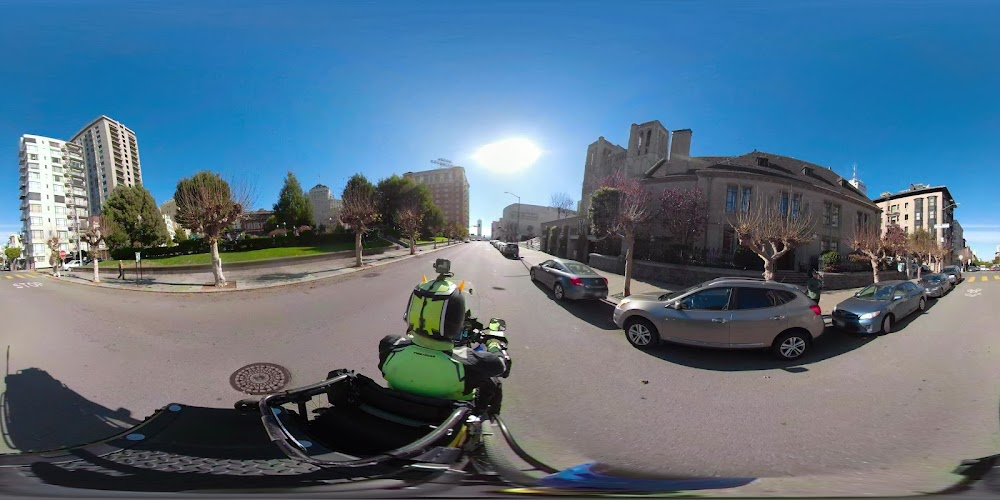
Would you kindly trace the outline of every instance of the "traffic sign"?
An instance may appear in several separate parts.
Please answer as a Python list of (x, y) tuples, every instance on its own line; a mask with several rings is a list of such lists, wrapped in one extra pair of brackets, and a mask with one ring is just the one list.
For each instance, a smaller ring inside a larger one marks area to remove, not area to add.
[(135, 260), (136, 262), (140, 262), (141, 257), (140, 256), (140, 252), (135, 252)]
[(950, 223), (945, 223), (947, 224), (937, 224), (933, 227), (936, 229), (943, 229), (950, 228)]

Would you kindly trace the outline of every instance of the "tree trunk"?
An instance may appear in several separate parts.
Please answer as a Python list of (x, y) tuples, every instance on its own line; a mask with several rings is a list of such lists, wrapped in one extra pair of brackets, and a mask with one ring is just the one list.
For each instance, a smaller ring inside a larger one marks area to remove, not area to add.
[(212, 262), (213, 272), (215, 280), (215, 286), (220, 287), (224, 286), (226, 284), (226, 280), (223, 274), (221, 257), (218, 248), (218, 238), (210, 238), (210, 247)]
[(99, 269), (99, 262), (97, 262), (96, 256), (92, 255), (91, 256), (92, 260), (93, 258), (93, 263), (94, 275), (93, 282), (98, 283), (100, 282)]
[(363, 265), (362, 256), (362, 235), (360, 231), (355, 231), (355, 252), (356, 262), (355, 267), (360, 267)]
[(774, 281), (775, 275), (775, 259), (770, 257), (762, 256), (761, 257), (764, 263), (763, 277), (765, 281)]
[(916, 278), (918, 281), (921, 277), (923, 264), (921, 259), (918, 258), (916, 261), (917, 263), (917, 269)]
[(631, 231), (627, 231), (625, 239), (626, 245), (626, 249), (624, 291), (624, 297), (628, 297), (631, 295), (630, 291), (631, 279), (633, 270), (634, 250), (634, 233)]
[(410, 255), (415, 255), (416, 251), (416, 243), (415, 239), (412, 235), (409, 239), (410, 243)]
[(878, 263), (878, 259), (874, 258), (870, 258), (870, 262), (872, 267), (873, 277), (873, 282), (877, 284), (879, 281)]

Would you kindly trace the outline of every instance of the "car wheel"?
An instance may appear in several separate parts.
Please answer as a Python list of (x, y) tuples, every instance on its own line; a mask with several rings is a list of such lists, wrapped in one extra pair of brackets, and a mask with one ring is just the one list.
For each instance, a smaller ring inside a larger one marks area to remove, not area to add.
[(535, 276), (535, 272), (532, 268), (529, 272), (529, 274), (531, 281), (535, 281), (536, 280)]
[(783, 360), (794, 360), (800, 358), (808, 351), (811, 344), (811, 336), (807, 333), (798, 330), (794, 330), (779, 335), (775, 340), (772, 346), (772, 351), (775, 356)]
[(644, 318), (634, 317), (625, 322), (624, 327), (627, 339), (632, 346), (642, 350), (647, 350), (659, 344), (660, 338), (657, 330), (653, 324)]
[(918, 305), (918, 310), (923, 313), (926, 309), (926, 300), (924, 297), (920, 297)]
[(881, 330), (883, 334), (888, 334), (892, 332), (893, 323), (894, 319), (892, 314), (887, 314), (883, 320)]
[(556, 283), (553, 290), (554, 291), (554, 295), (557, 300), (565, 300), (565, 292), (563, 287), (561, 283)]

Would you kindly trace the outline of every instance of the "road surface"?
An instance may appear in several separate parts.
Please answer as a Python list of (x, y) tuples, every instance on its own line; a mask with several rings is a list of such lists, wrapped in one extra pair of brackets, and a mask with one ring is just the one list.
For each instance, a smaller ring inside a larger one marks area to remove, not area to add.
[(725, 352), (667, 345), (648, 354), (631, 347), (610, 320), (612, 308), (602, 303), (559, 303), (531, 280), (520, 261), (503, 258), (489, 243), (475, 242), (337, 278), (279, 288), (217, 294), (158, 294), (89, 287), (22, 272), (0, 274), (0, 306), (4, 323), (2, 345), (8, 352), (8, 375), (4, 406), (6, 447), (18, 449), (56, 446), (96, 438), (136, 421), (168, 402), (225, 407), (244, 396), (230, 387), (229, 378), (235, 369), (253, 362), (275, 362), (291, 371), (291, 387), (321, 380), (331, 368), (351, 368), (377, 378), (377, 342), (386, 333), (401, 333), (407, 296), (423, 274), (432, 277), (433, 258), (451, 258), (458, 279), (470, 279), (481, 296), (481, 314), (506, 318), (515, 367), (505, 386), (504, 416), (527, 450), (561, 467), (593, 459), (668, 473), (752, 477), (854, 477), (914, 484), (929, 477), (942, 481), (960, 460), (988, 455), (999, 451), (998, 406), (1000, 363), (1000, 279), (990, 279), (993, 273), (978, 273), (921, 315), (901, 322), (891, 335), (865, 338), (834, 332), (824, 335), (809, 358), (794, 366), (779, 362), (760, 352)]

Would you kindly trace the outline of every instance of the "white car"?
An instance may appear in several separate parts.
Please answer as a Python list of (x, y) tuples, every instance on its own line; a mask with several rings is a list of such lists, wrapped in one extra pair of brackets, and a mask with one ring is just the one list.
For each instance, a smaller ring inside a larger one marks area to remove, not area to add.
[(63, 264), (63, 270), (69, 271), (76, 267), (82, 266), (82, 262), (79, 260), (73, 260)]

